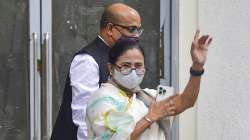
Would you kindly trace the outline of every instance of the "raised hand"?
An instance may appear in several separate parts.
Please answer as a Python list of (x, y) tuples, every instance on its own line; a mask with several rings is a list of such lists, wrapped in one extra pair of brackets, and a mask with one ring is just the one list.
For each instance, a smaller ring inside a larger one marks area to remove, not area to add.
[(192, 62), (193, 60), (193, 65), (194, 67), (203, 68), (204, 65), (206, 61), (207, 55), (208, 47), (211, 43), (213, 38), (208, 35), (202, 35), (200, 38), (200, 32), (201, 31), (197, 30), (193, 41), (192, 44), (190, 54), (191, 52)]

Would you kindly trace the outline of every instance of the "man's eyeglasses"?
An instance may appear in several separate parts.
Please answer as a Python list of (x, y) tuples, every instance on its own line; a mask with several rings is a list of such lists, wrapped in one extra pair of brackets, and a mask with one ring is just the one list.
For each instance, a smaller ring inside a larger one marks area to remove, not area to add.
[(136, 74), (139, 75), (144, 75), (145, 73), (145, 69), (143, 65), (135, 65), (133, 68), (132, 65), (122, 64), (124, 65), (115, 65), (117, 69), (122, 73), (120, 74), (127, 75), (129, 74), (133, 71), (131, 70), (135, 70)]
[(127, 26), (119, 24), (117, 24), (111, 23), (115, 26), (118, 26), (127, 30), (129, 33), (140, 36), (143, 32), (145, 30), (141, 27), (133, 26)]

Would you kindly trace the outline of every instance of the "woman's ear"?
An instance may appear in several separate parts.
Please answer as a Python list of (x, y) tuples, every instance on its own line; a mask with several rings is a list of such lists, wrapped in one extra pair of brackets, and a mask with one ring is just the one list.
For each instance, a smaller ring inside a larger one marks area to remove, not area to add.
[(107, 66), (108, 66), (109, 74), (110, 75), (114, 74), (113, 73), (113, 65), (110, 63), (108, 63)]

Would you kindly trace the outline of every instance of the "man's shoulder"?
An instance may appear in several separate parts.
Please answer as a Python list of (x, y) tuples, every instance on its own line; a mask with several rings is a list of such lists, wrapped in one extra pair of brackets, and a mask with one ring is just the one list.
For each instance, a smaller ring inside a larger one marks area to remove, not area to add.
[(89, 56), (93, 57), (93, 55), (92, 51), (96, 49), (94, 49), (96, 45), (96, 39), (94, 40), (90, 43), (86, 45), (85, 44), (82, 48), (81, 46), (81, 49), (77, 51), (77, 52), (73, 54), (73, 57), (71, 61), (73, 61), (77, 56), (82, 58), (82, 56), (86, 57), (84, 56)]
[(96, 40), (98, 39), (96, 39), (94, 40), (90, 43), (82, 47), (76, 54), (77, 56), (77, 54), (86, 53), (91, 50), (95, 47), (97, 46), (97, 41)]

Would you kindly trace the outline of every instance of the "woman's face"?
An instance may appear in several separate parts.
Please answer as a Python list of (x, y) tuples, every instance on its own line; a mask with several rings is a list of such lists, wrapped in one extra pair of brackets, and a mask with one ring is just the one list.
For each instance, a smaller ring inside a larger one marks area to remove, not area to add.
[[(142, 81), (144, 76), (145, 71), (144, 64), (144, 57), (142, 53), (136, 48), (132, 48), (134, 49), (130, 49), (125, 52), (119, 57), (118, 58), (116, 62), (113, 66), (113, 68), (111, 72), (111, 74), (115, 82), (122, 87), (128, 91), (130, 91), (138, 87)], [(130, 93), (134, 93), (132, 92), (127, 92)]]
[(144, 58), (141, 52), (137, 49), (130, 49), (128, 50), (119, 57), (116, 63), (116, 67), (120, 70), (118, 71), (123, 71), (127, 69), (134, 68), (137, 70), (143, 70), (143, 72), (145, 72), (144, 63)]

